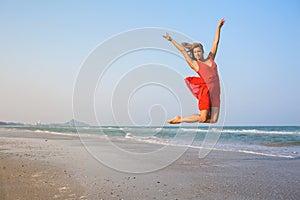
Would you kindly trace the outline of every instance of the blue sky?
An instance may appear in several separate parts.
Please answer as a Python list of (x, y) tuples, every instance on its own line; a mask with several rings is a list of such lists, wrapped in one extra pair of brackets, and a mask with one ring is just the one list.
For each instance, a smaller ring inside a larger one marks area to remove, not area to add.
[[(0, 3), (0, 22), (1, 26), (0, 39), (0, 69), (1, 109), (0, 121), (17, 121), (29, 123), (40, 121), (45, 123), (67, 121), (73, 117), (72, 104), (72, 97), (74, 85), (82, 64), (91, 52), (100, 44), (114, 35), (133, 29), (147, 27), (158, 27), (176, 31), (184, 34), (204, 44), (206, 52), (210, 50), (217, 23), (221, 18), (225, 18), (226, 22), (223, 28), (218, 53), (216, 60), (224, 85), (226, 114), (225, 125), (299, 125), (300, 101), (300, 92), (299, 85), (300, 65), (298, 61), (300, 42), (300, 29), (299, 25), (300, 15), (300, 4), (298, 0), (280, 1), (273, 0), (259, 1), (154, 1), (15, 1), (2, 1)], [(185, 76), (190, 75), (196, 75), (183, 63), (178, 66), (172, 66)], [(197, 103), (189, 96), (186, 101), (191, 99), (190, 112), (197, 112)], [(175, 104), (173, 109), (168, 107), (167, 119), (177, 112)], [(94, 123), (87, 117), (81, 120)], [(143, 117), (143, 112), (138, 114)]]

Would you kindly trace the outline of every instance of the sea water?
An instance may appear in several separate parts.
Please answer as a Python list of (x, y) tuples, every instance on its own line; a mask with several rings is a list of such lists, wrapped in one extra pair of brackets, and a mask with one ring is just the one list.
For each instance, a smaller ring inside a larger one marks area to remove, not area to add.
[(99, 126), (77, 127), (45, 126), (19, 126), (17, 127), (5, 127), (11, 129), (18, 129), (34, 131), (40, 133), (45, 133), (65, 135), (94, 138), (103, 137), (113, 138), (117, 140), (130, 141), (134, 140), (138, 142), (150, 144), (170, 145), (187, 146), (191, 148), (200, 148), (203, 146), (205, 139), (208, 135), (216, 135), (214, 143), (213, 150), (220, 151), (242, 152), (242, 153), (262, 155), (270, 157), (295, 158), (300, 158), (300, 126), (227, 126), (220, 128), (201, 127), (181, 126), (149, 127), (137, 126), (139, 127), (127, 126)]

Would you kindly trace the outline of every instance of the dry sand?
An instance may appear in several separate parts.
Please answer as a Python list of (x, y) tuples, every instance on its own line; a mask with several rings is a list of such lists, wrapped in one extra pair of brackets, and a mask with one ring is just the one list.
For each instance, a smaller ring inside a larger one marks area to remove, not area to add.
[(199, 159), (197, 149), (190, 149), (179, 159), (172, 164), (160, 170), (151, 173), (135, 174), (120, 172), (105, 166), (91, 156), (82, 145), (78, 137), (64, 136), (26, 131), (0, 129), (0, 199), (131, 199), (262, 199), (299, 199), (300, 195), (299, 185), (300, 175), (300, 159), (271, 158), (262, 156), (230, 152), (212, 151), (205, 159)]
[(84, 195), (84, 190), (82, 186), (76, 181), (72, 180), (72, 178), (68, 175), (66, 171), (57, 167), (35, 161), (30, 161), (26, 159), (12, 159), (10, 155), (5, 154), (1, 154), (0, 167), (0, 199), (70, 199), (86, 199)]

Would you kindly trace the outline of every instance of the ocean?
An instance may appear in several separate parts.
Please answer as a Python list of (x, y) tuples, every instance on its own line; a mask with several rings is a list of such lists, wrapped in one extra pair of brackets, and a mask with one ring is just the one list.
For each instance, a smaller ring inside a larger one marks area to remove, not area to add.
[(249, 154), (255, 154), (269, 157), (288, 158), (294, 159), (300, 157), (300, 126), (226, 126), (221, 128), (217, 128), (185, 126), (146, 127), (140, 127), (124, 126), (120, 127), (116, 126), (104, 126), (72, 127), (50, 126), (14, 126), (4, 128), (11, 129), (17, 129), (33, 131), (39, 133), (46, 133), (94, 138), (101, 137), (112, 138), (116, 140), (133, 140), (144, 143), (166, 145), (170, 145), (187, 146), (191, 148), (200, 148), (203, 146), (203, 142), (208, 135), (215, 135), (213, 150), (220, 151), (226, 151), (239, 152)]

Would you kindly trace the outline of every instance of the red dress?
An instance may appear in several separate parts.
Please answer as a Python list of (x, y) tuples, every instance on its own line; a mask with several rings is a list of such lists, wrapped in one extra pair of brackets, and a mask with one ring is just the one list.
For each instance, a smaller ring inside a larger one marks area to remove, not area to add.
[(217, 66), (213, 59), (209, 57), (212, 63), (211, 67), (204, 63), (199, 61), (197, 63), (199, 67), (198, 74), (201, 77), (189, 77), (185, 78), (185, 81), (188, 87), (193, 94), (198, 100), (198, 106), (199, 110), (210, 110), (212, 106), (213, 107), (220, 107), (220, 86), (218, 73), (217, 68)]

